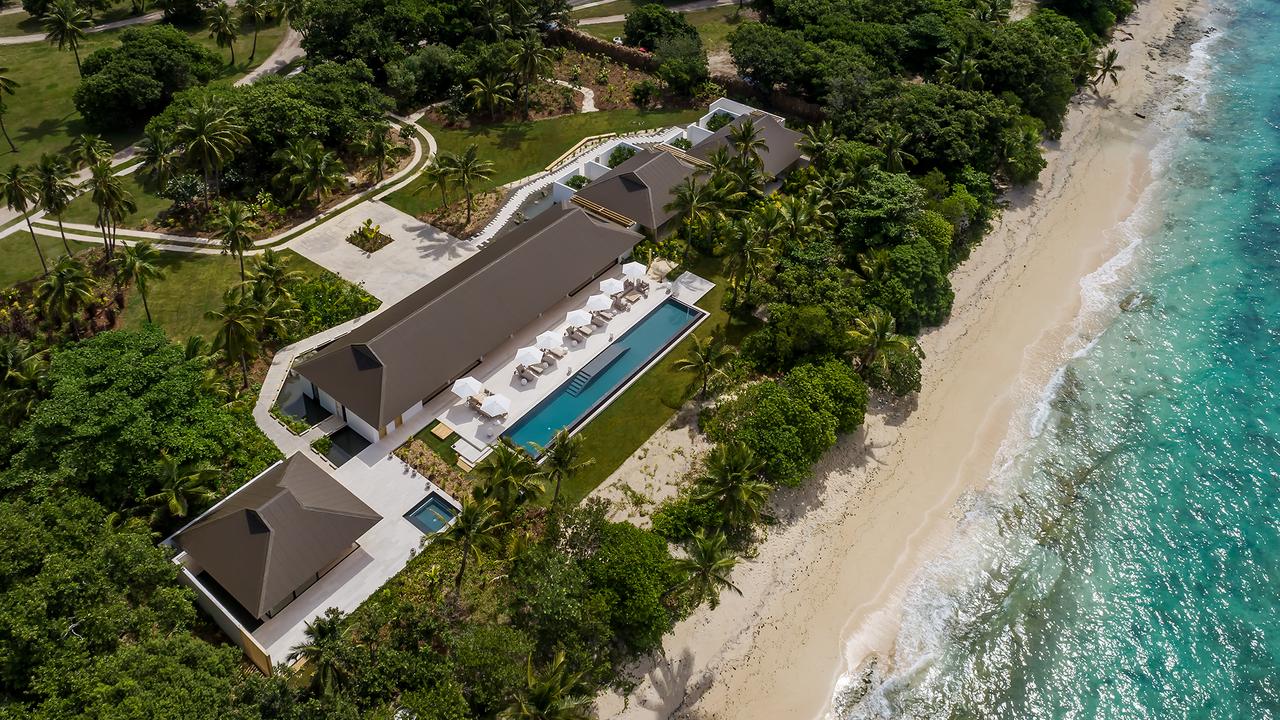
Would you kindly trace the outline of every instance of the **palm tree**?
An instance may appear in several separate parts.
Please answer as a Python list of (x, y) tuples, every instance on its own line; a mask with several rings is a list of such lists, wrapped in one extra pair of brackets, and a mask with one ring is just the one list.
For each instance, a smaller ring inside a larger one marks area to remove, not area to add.
[(256, 45), (261, 25), (271, 13), (271, 3), (267, 0), (239, 0), (237, 7), (241, 21), (250, 20), (253, 25), (253, 42), (249, 61), (252, 62), (256, 55)]
[(393, 141), (390, 134), (390, 125), (384, 121), (379, 121), (371, 124), (359, 144), (359, 150), (361, 155), (373, 164), (375, 183), (382, 182), (388, 169), (396, 167), (401, 159), (410, 153), (408, 148)]
[(696, 485), (693, 497), (697, 500), (713, 502), (719, 510), (727, 525), (731, 527), (744, 527), (759, 521), (772, 489), (771, 485), (762, 479), (764, 464), (746, 444), (737, 442), (725, 445), (717, 445), (707, 456), (704, 474)]
[(345, 184), (346, 169), (335, 153), (326, 149), (319, 141), (310, 138), (291, 142), (273, 155), (273, 159), (282, 163), (283, 167), (275, 178), (276, 182), (291, 189), (298, 199), (312, 197), (318, 208), (333, 191)]
[(325, 697), (331, 696), (349, 681), (354, 670), (352, 662), (349, 643), (343, 631), (343, 614), (336, 608), (331, 607), (313, 621), (306, 624), (304, 641), (293, 647), (288, 656), (289, 663), (294, 663), (301, 660), (312, 670), (311, 689)]
[[(706, 228), (709, 221), (721, 213), (722, 203), (714, 186), (709, 182), (699, 183), (694, 176), (688, 176), (672, 190), (672, 199), (663, 209), (683, 215), (684, 221), (688, 232), (696, 233)], [(686, 264), (693, 243), (686, 241), (685, 254), (681, 264)]]
[(974, 10), (974, 17), (981, 23), (993, 25), (1002, 25), (1008, 22), (1011, 11), (1011, 0), (979, 0)]
[(257, 287), (261, 287), (264, 294), (271, 297), (280, 297), (292, 299), (292, 287), (304, 278), (303, 273), (289, 269), (287, 258), (273, 248), (266, 248), (256, 259), (252, 267), (253, 275), (253, 284)]
[(801, 151), (809, 157), (815, 169), (822, 170), (826, 168), (836, 144), (836, 140), (832, 125), (829, 121), (825, 121), (819, 125), (806, 128), (805, 134), (800, 146)]
[(528, 454), (514, 445), (508, 438), (504, 437), (482, 461), (475, 466), (474, 472), (482, 481), (475, 493), (478, 498), (489, 498), (498, 503), (504, 515), (508, 515), (520, 504), (542, 492), (540, 478), (536, 476), (537, 467)]
[(1123, 66), (1118, 64), (1118, 51), (1111, 47), (1100, 57), (1095, 67), (1094, 75), (1090, 84), (1096, 93), (1109, 79), (1113, 85), (1118, 85), (1118, 73), (1124, 70)]
[(73, 169), (81, 167), (89, 167), (112, 160), (115, 151), (110, 144), (100, 136), (95, 134), (81, 134), (73, 142), (70, 156), (74, 163)]
[(223, 2), (207, 11), (206, 16), (206, 21), (211, 37), (215, 39), (218, 48), (230, 48), (230, 65), (235, 66), (235, 53), (234, 44), (239, 34), (240, 18), (236, 17), (229, 5)]
[(687, 576), (675, 589), (685, 593), (697, 606), (708, 600), (711, 610), (718, 606), (720, 592), (727, 589), (742, 595), (741, 590), (728, 579), (739, 559), (727, 546), (727, 541), (722, 532), (707, 536), (705, 530), (698, 530), (687, 549), (688, 557), (676, 560), (676, 567)]
[(7, 110), (7, 104), (4, 96), (9, 95), (15, 95), (19, 84), (7, 75), (9, 68), (5, 67), (0, 67), (0, 132), (2, 132), (11, 149), (11, 153), (18, 151), (7, 131), (7, 128), (4, 123), (4, 116)]
[(64, 229), (62, 215), (76, 194), (78, 189), (75, 183), (70, 179), (70, 170), (62, 157), (44, 153), (32, 170), (38, 205), (46, 213), (52, 215), (57, 219), (62, 240), (67, 254), (72, 254)]
[(56, 0), (47, 10), (43, 20), (47, 40), (62, 50), (68, 47), (74, 52), (78, 72), (83, 75), (78, 50), (81, 42), (85, 39), (87, 30), (92, 26), (91, 13), (72, 0)]
[(120, 178), (113, 173), (110, 165), (106, 162), (99, 162), (91, 167), (90, 178), (82, 185), (82, 189), (90, 193), (91, 199), (98, 209), (95, 225), (100, 228), (103, 236), (105, 253), (108, 260), (113, 259), (116, 242), (116, 230), (119, 222), (137, 209), (131, 193), (126, 189)]
[(868, 316), (857, 319), (854, 328), (848, 331), (853, 345), (853, 352), (860, 370), (865, 371), (875, 367), (886, 374), (889, 369), (889, 361), (894, 358), (915, 352), (915, 345), (909, 337), (895, 333), (895, 319), (883, 310), (875, 309)]
[(41, 399), (48, 369), (47, 352), (35, 350), (29, 342), (7, 335), (0, 335), (0, 421), (11, 427), (15, 427), (27, 417)]
[(940, 60), (940, 67), (938, 73), (939, 80), (960, 89), (970, 90), (982, 87), (983, 83), (976, 61), (968, 56), (967, 48), (962, 46), (953, 46)]
[(472, 144), (460, 155), (450, 153), (445, 155), (442, 161), (449, 170), (455, 182), (463, 188), (466, 198), (466, 213), (465, 226), (469, 226), (471, 222), (474, 202), (474, 188), (477, 183), (489, 180), (493, 174), (493, 162), (478, 158), (478, 148), (477, 144)]
[(880, 148), (885, 158), (884, 170), (894, 173), (904, 172), (907, 164), (916, 164), (916, 158), (904, 149), (906, 144), (912, 139), (911, 133), (895, 125), (887, 128), (879, 128), (876, 133)]
[(730, 127), (727, 137), (730, 146), (734, 148), (737, 157), (741, 162), (758, 168), (762, 166), (761, 154), (769, 151), (767, 143), (761, 135), (760, 129), (752, 118)]
[(503, 720), (590, 720), (592, 700), (588, 695), (574, 693), (582, 683), (582, 673), (570, 674), (565, 665), (565, 652), (558, 651), (549, 665), (539, 674), (535, 674), (531, 654), (527, 660), (526, 685), (514, 702), (498, 716)]
[(834, 217), (831, 213), (829, 203), (824, 200), (814, 204), (807, 197), (790, 195), (783, 198), (778, 209), (781, 220), (781, 230), (793, 246), (801, 243), (804, 238), (817, 231), (832, 227), (834, 223)]
[(532, 89), (541, 76), (549, 74), (554, 61), (550, 50), (543, 45), (536, 35), (527, 35), (521, 42), (519, 47), (509, 59), (508, 66), (520, 81), (515, 93), (522, 98), (524, 118), (529, 118)]
[(552, 503), (554, 507), (558, 502), (562, 482), (570, 479), (579, 471), (595, 463), (596, 459), (583, 457), (583, 437), (579, 435), (570, 435), (567, 428), (560, 428), (545, 448), (538, 447), (536, 455), (545, 456), (538, 475), (555, 484)]
[(695, 335), (693, 339), (693, 345), (688, 356), (677, 361), (675, 366), (678, 371), (693, 372), (701, 387), (700, 396), (705, 399), (710, 381), (719, 371), (719, 366), (732, 356), (733, 351), (726, 347), (719, 336), (700, 337)]
[(272, 3), (271, 10), (272, 14), (281, 20), (281, 22), (296, 28), (300, 26), (305, 17), (306, 4), (307, 0), (276, 0)]
[(244, 126), (237, 121), (230, 109), (221, 106), (209, 96), (203, 96), (199, 101), (188, 109), (175, 129), (175, 141), (185, 147), (184, 156), (189, 163), (199, 166), (203, 170), (206, 187), (206, 203), (214, 189), (216, 175), (240, 148), (248, 143)]
[(77, 319), (92, 299), (93, 284), (83, 265), (72, 257), (64, 256), (59, 259), (54, 269), (36, 289), (35, 297), (37, 302), (51, 318), (68, 322), (75, 337), (79, 338), (79, 329)]
[[(733, 280), (734, 295), (733, 299), (735, 306), (740, 301), (750, 297), (753, 282), (761, 267), (768, 263), (773, 254), (770, 236), (753, 215), (744, 218), (735, 225), (732, 235), (734, 242), (727, 261)], [(744, 276), (746, 281), (742, 293), (738, 293), (737, 288)]]
[(0, 176), (0, 193), (3, 197), (7, 208), (24, 216), (27, 226), (41, 263), (44, 274), (49, 274), (48, 266), (27, 212), (38, 197), (37, 183), (28, 171), (15, 164), (7, 172)]
[(511, 95), (514, 89), (513, 83), (490, 76), (485, 78), (472, 78), (470, 82), (472, 87), (466, 95), (476, 109), (487, 111), (491, 121), (496, 120), (499, 110), (511, 105), (514, 101)]
[(152, 182), (153, 186), (162, 190), (178, 168), (180, 153), (177, 147), (172, 133), (156, 127), (147, 127), (144, 137), (138, 144), (138, 153), (141, 158), (141, 174)]
[(441, 196), (441, 208), (448, 206), (447, 194), (454, 177), (452, 169), (443, 163), (444, 158), (440, 158), (431, 162), (422, 169), (420, 173), (423, 183), (414, 190), (415, 194), (424, 190), (439, 189)]
[(218, 471), (206, 465), (183, 464), (164, 453), (159, 462), (162, 479), (159, 491), (145, 498), (144, 503), (155, 507), (150, 519), (153, 525), (157, 524), (168, 518), (183, 518), (187, 516), (193, 504), (210, 500), (216, 495), (209, 486), (218, 476)]
[(225, 252), (229, 252), (235, 256), (239, 263), (242, 287), (241, 292), (243, 297), (245, 278), (244, 253), (252, 248), (254, 243), (253, 236), (259, 229), (253, 218), (252, 212), (245, 203), (238, 201), (224, 203), (212, 220), (214, 230), (213, 237), (221, 241)]
[(496, 548), (498, 543), (497, 534), (507, 523), (499, 521), (495, 503), (491, 498), (463, 500), (461, 510), (446, 531), (437, 537), (435, 541), (458, 548), (461, 554), (459, 569), (455, 577), (454, 588), (455, 596), (459, 594), (469, 560), (482, 561), (484, 554)]
[(164, 273), (159, 264), (160, 254), (148, 240), (123, 247), (120, 254), (115, 260), (121, 283), (133, 283), (138, 289), (142, 299), (148, 324), (153, 321), (149, 309), (147, 291), (148, 280), (162, 278)]
[(224, 294), (224, 307), (220, 310), (210, 310), (204, 315), (207, 319), (217, 321), (219, 326), (213, 344), (214, 349), (222, 351), (229, 360), (238, 360), (241, 366), (243, 387), (248, 387), (248, 357), (258, 349), (259, 313), (248, 303), (243, 301), (242, 296), (237, 294), (234, 288), (229, 288)]

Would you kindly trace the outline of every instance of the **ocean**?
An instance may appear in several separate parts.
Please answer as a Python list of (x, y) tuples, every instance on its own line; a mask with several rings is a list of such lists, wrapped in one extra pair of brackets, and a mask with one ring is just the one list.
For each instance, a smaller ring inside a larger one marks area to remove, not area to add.
[(1006, 447), (988, 485), (965, 501), (958, 530), (946, 549), (919, 572), (907, 594), (893, 662), (884, 670), (844, 678), (833, 700), (835, 718), (1037, 718), (1140, 719), (1153, 718), (1280, 718), (1280, 62), (1280, 1), (1216, 0), (1205, 21), (1213, 30), (1193, 48), (1185, 82), (1158, 115), (1163, 139), (1153, 155), (1153, 184), (1123, 228), (1128, 247), (1082, 283), (1083, 306), (1070, 356)]

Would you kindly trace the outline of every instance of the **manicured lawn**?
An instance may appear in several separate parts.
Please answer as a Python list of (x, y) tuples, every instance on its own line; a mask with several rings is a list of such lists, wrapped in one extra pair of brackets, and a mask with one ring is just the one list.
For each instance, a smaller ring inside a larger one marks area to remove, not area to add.
[[(726, 6), (686, 13), (685, 17), (700, 33), (704, 47), (709, 53), (728, 49), (728, 36), (746, 16), (740, 16), (736, 6)], [(595, 25), (581, 25), (578, 29), (601, 39), (610, 40), (614, 37), (621, 37), (624, 33), (624, 23), (618, 22)], [(611, 12), (598, 15), (603, 16), (615, 14)], [(623, 5), (627, 3), (611, 3), (610, 5)], [(599, 8), (588, 8), (587, 13)]]
[[(239, 264), (233, 256), (170, 252), (163, 252), (160, 263), (165, 273), (164, 277), (149, 283), (148, 300), (154, 322), (162, 327), (171, 339), (182, 341), (191, 335), (198, 334), (211, 338), (216, 331), (216, 323), (203, 317), (206, 311), (221, 308), (224, 290), (239, 283)], [(128, 293), (122, 325), (131, 328), (144, 325), (146, 318), (141, 298), (135, 286)], [(281, 254), (287, 257), (291, 269), (310, 275), (318, 274), (321, 268), (305, 258), (285, 249)], [(251, 258), (246, 258), (246, 267), (250, 267)]]
[(435, 436), (431, 431), (440, 422), (436, 419), (414, 437), (425, 444), (449, 465), (456, 465), (459, 456), (452, 446), (459, 438), (458, 433), (452, 433), (443, 440)]
[[(17, 153), (9, 152), (7, 146), (0, 142), (0, 166), (33, 163), (42, 152), (65, 152), (74, 137), (90, 131), (76, 111), (72, 98), (79, 79), (72, 53), (42, 42), (4, 47), (0, 55), (0, 64), (8, 68), (8, 76), (19, 84), (17, 94), (7, 99), (6, 125), (18, 149)], [(252, 44), (251, 33), (241, 36), (236, 42), (237, 66), (227, 67), (225, 76), (216, 82), (229, 83), (266, 58), (283, 36), (286, 28), (278, 26), (264, 29), (259, 38), (258, 52), (252, 67), (245, 62)], [(81, 48), (81, 57), (85, 58), (95, 50), (116, 45), (122, 30), (89, 34)], [(109, 134), (105, 137), (119, 149), (132, 142), (140, 135), (140, 129)], [(190, 33), (195, 41), (227, 57), (227, 50), (219, 50), (206, 29), (191, 29)]]
[[(0, 239), (0, 278), (0, 287), (6, 288), (20, 282), (32, 279), (40, 275), (42, 270), (31, 236), (27, 230), (24, 222), (21, 229)], [(60, 238), (37, 235), (41, 248), (50, 267), (52, 267), (58, 258), (66, 254)], [(71, 241), (71, 249), (76, 252), (88, 246)]]
[[(121, 228), (142, 227), (144, 220), (153, 219), (164, 210), (170, 207), (171, 201), (157, 196), (141, 183), (139, 173), (135, 172), (120, 177), (124, 188), (132, 195), (137, 207), (136, 211), (125, 217), (120, 223)], [(88, 194), (83, 194), (72, 201), (62, 219), (70, 223), (94, 224), (97, 217), (97, 209)]]
[[(611, 132), (622, 133), (688, 123), (701, 115), (700, 110), (648, 111), (633, 108), (572, 115), (532, 122), (516, 122), (463, 130), (451, 130), (428, 125), (423, 125), (436, 139), (441, 152), (460, 152), (473, 143), (477, 144), (480, 156), (494, 163), (492, 180), (475, 190), (481, 192), (539, 172), (584, 137)], [(431, 211), (439, 206), (439, 191), (413, 192), (424, 185), (419, 179), (385, 199), (389, 204), (415, 216)]]
[[(611, 474), (658, 430), (668, 423), (675, 413), (697, 390), (693, 385), (693, 375), (675, 370), (675, 362), (687, 356), (693, 341), (692, 336), (686, 338), (646, 372), (619, 397), (581, 430), (584, 457), (595, 457), (596, 462), (562, 485), (562, 493), (571, 502), (580, 501)], [(732, 321), (722, 307), (728, 282), (721, 273), (721, 260), (704, 258), (695, 263), (691, 271), (715, 283), (715, 287), (696, 304), (712, 314), (694, 331), (694, 336), (707, 337), (721, 331), (729, 344), (736, 346), (751, 328), (741, 321)]]
[(0, 15), (0, 37), (8, 37), (40, 33), (44, 33), (41, 21), (24, 12)]
[(616, 0), (616, 1), (579, 10), (572, 10), (570, 14), (571, 18), (575, 19), (579, 19), (610, 16), (615, 15), (625, 15), (631, 12), (636, 6), (635, 0)]

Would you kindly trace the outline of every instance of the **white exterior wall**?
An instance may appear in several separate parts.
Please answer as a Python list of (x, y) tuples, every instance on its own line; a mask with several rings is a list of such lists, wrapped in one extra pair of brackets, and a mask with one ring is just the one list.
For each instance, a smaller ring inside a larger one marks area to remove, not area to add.
[(357, 432), (372, 443), (376, 443), (380, 438), (378, 429), (363, 420), (353, 412), (348, 409), (345, 418), (347, 425)]
[(610, 169), (606, 164), (593, 161), (589, 161), (583, 165), (581, 174), (592, 180), (597, 179), (607, 173)]
[[(696, 124), (691, 124), (686, 129), (684, 133), (685, 137), (695, 145), (699, 143), (712, 135), (712, 132)], [(704, 122), (709, 118), (705, 118), (698, 122)]]
[(197, 606), (214, 620), (215, 624), (238, 646), (243, 650), (248, 658), (265, 674), (271, 674), (274, 661), (263, 647), (199, 581), (185, 563), (188, 557), (185, 553), (181, 553), (172, 560), (180, 569), (179, 581), (193, 590)]
[(339, 415), (340, 413), (336, 400), (330, 396), (321, 389), (317, 388), (318, 394), (316, 398), (320, 405), (334, 415)]

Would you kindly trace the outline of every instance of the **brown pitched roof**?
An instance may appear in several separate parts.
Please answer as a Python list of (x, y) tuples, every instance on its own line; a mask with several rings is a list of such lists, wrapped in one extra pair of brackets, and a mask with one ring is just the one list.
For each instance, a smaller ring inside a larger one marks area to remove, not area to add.
[(433, 395), (466, 372), (482, 357), (628, 252), (643, 238), (637, 233), (597, 219), (582, 209), (555, 207), (503, 233), (467, 260), (300, 362), (295, 369), (363, 419), (380, 428), (415, 403)]
[(761, 113), (740, 116), (694, 146), (688, 153), (706, 161), (718, 148), (725, 147), (731, 155), (736, 155), (736, 150), (729, 144), (728, 135), (732, 128), (749, 121), (754, 121), (760, 136), (768, 148), (760, 153), (766, 175), (775, 177), (803, 157), (799, 145), (803, 137), (800, 133), (786, 128), (782, 121), (773, 116)]
[(635, 155), (580, 190), (578, 196), (632, 219), (651, 231), (656, 230), (678, 213), (664, 209), (673, 199), (672, 190), (694, 172), (694, 168), (682, 162), (672, 154), (652, 149), (642, 149)]
[(175, 541), (254, 617), (261, 618), (303, 584), (343, 554), (362, 535), (382, 518), (301, 452), (273, 466), (179, 532)]

